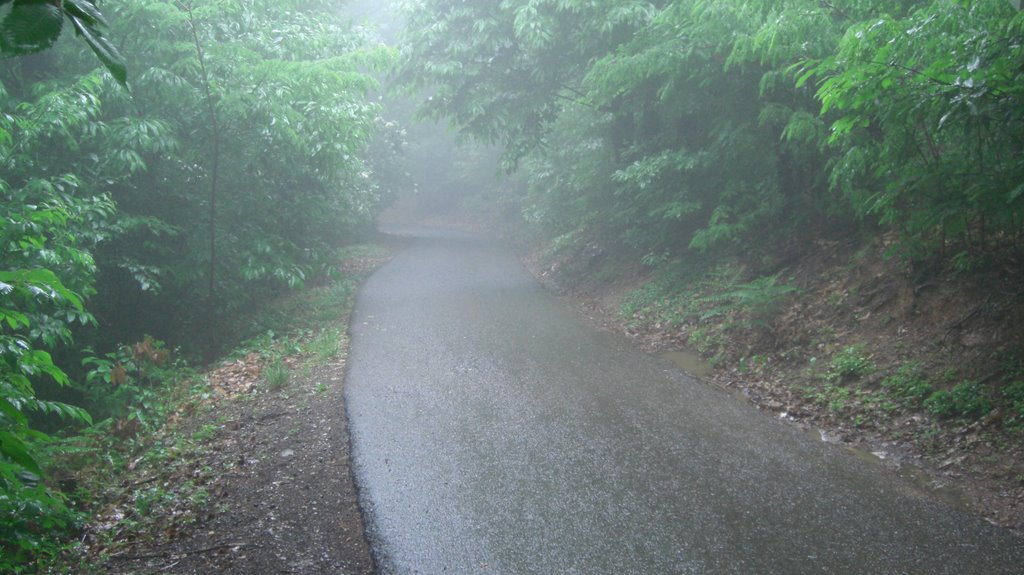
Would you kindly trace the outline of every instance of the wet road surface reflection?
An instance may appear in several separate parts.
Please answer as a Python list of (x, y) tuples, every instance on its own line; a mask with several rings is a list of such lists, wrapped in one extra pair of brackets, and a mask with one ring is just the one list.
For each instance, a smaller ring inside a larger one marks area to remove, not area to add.
[(353, 447), (353, 467), (375, 556), (381, 573), (577, 573), (582, 574), (761, 573), (1021, 573), (1024, 557), (1018, 538), (922, 495), (913, 484), (836, 446), (827, 444), (767, 416), (725, 392), (695, 380), (666, 361), (634, 352), (622, 338), (582, 326), (536, 283), (502, 244), (467, 233), (406, 229), (410, 245), (364, 284), (354, 313), (346, 393)]

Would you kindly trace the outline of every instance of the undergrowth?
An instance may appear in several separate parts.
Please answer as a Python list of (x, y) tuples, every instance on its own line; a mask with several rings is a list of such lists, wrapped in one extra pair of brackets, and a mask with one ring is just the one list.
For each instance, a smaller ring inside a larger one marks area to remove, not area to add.
[[(1002, 386), (997, 382), (957, 381), (952, 375), (930, 376), (919, 361), (910, 361), (894, 366), (876, 364), (868, 347), (862, 343), (834, 349), (827, 341), (812, 341), (808, 350), (825, 349), (828, 360), (815, 370), (813, 362), (809, 370), (810, 382), (802, 388), (804, 397), (822, 407), (831, 417), (848, 421), (855, 426), (883, 423), (899, 413), (919, 413), (938, 425), (959, 426), (998, 412), (1006, 430), (1012, 432), (1024, 431), (1024, 368), (1019, 361), (1006, 370), (1007, 375)], [(783, 280), (781, 273), (745, 280), (741, 265), (734, 263), (709, 267), (697, 258), (692, 260), (658, 261), (660, 268), (651, 281), (627, 294), (620, 305), (620, 314), (631, 328), (686, 331), (688, 345), (705, 356), (721, 360), (736, 329), (770, 331), (770, 325), (798, 289)], [(740, 372), (762, 374), (765, 357), (755, 354), (740, 359)], [(749, 358), (761, 358), (760, 364)]]
[(789, 297), (798, 292), (796, 287), (783, 281), (781, 273), (744, 280), (742, 268), (734, 263), (709, 267), (701, 257), (685, 260), (677, 260), (665, 263), (653, 280), (628, 294), (620, 305), (620, 313), (631, 326), (654, 326), (667, 329), (688, 327), (690, 344), (703, 353), (710, 351), (722, 340), (724, 332), (733, 329), (765, 329), (771, 324)]
[(844, 349), (834, 357), (826, 374), (826, 379), (832, 382), (837, 382), (857, 379), (866, 376), (875, 370), (875, 366), (865, 354), (863, 346), (855, 345)]
[(955, 427), (969, 424), (992, 414), (999, 414), (1003, 430), (1012, 433), (1024, 432), (1024, 381), (1014, 380), (1004, 385), (988, 384), (967, 380), (951, 385), (947, 382), (954, 374), (948, 373), (936, 377), (928, 375), (919, 362), (906, 362), (890, 370), (876, 388), (863, 380), (865, 376), (875, 371), (876, 367), (864, 354), (862, 346), (846, 347), (834, 357), (829, 367), (821, 377), (822, 385), (804, 388), (804, 396), (824, 407), (833, 415), (846, 418), (857, 426), (873, 418), (883, 418), (897, 412), (926, 414), (932, 416), (937, 424), (947, 422)]
[[(95, 421), (45, 446), (45, 480), (39, 476), (25, 487), (47, 494), (41, 501), (53, 501), (51, 508), (18, 506), (18, 494), (0, 493), (1, 573), (101, 572), (106, 556), (88, 557), (81, 541), (83, 527), (98, 520), (96, 513), (112, 506), (117, 512), (103, 518), (102, 529), (89, 529), (90, 537), (99, 537), (98, 548), (115, 549), (121, 542), (146, 537), (158, 519), (178, 526), (198, 521), (210, 498), (204, 486), (211, 476), (224, 470), (201, 469), (193, 479), (176, 483), (164, 480), (177, 470), (194, 463), (206, 444), (216, 438), (218, 426), (210, 423), (191, 431), (183, 423), (216, 407), (216, 397), (205, 377), (157, 340), (147, 337), (141, 342), (86, 359), (89, 374), (78, 386)], [(338, 354), (344, 339), (344, 319), (351, 307), (358, 278), (343, 278), (283, 297), (246, 318), (237, 318), (237, 333), (250, 335), (224, 358), (226, 362), (256, 355), (262, 368), (257, 390), (277, 391), (286, 387), (294, 376), (290, 365), (313, 367), (326, 364)], [(357, 248), (351, 255), (376, 252), (374, 247)]]

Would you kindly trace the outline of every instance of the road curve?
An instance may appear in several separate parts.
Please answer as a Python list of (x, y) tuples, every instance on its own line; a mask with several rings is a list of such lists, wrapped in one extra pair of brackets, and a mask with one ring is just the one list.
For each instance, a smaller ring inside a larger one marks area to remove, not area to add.
[(380, 573), (554, 574), (782, 574), (823, 573), (1020, 574), (1024, 568), (1022, 542), (1009, 533), (926, 498), (892, 474), (767, 416), (724, 392), (694, 380), (667, 364), (632, 350), (624, 339), (583, 326), (538, 286), (504, 245), (469, 233), (408, 228), (409, 245), (364, 284), (354, 312), (346, 394), (353, 450), (353, 469), (372, 547)]

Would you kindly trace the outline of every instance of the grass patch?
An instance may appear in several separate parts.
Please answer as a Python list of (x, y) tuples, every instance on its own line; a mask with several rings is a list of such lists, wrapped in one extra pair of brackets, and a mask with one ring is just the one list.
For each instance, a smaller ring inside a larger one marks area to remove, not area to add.
[(763, 276), (746, 283), (738, 283), (734, 281), (717, 293), (701, 298), (697, 301), (714, 306), (702, 312), (700, 316), (702, 320), (723, 315), (743, 315), (747, 327), (768, 325), (780, 311), (785, 300), (797, 290), (794, 286), (779, 282), (780, 274)]
[(340, 350), (342, 342), (342, 335), (340, 330), (328, 328), (323, 330), (304, 346), (304, 350), (310, 357), (309, 361), (314, 365), (318, 366), (325, 365), (337, 356)]
[(298, 340), (312, 332), (334, 325), (348, 312), (352, 298), (358, 285), (355, 279), (346, 277), (325, 285), (318, 286), (302, 292), (295, 292), (268, 306), (259, 313), (240, 320), (235, 328), (244, 341), (234, 353), (240, 350), (265, 348), (280, 337)]
[(285, 387), (290, 380), (291, 375), (290, 371), (281, 358), (276, 358), (267, 365), (263, 370), (263, 375), (268, 387), (272, 390), (279, 390)]
[(339, 250), (338, 254), (339, 260), (354, 260), (358, 259), (377, 260), (382, 260), (388, 258), (391, 253), (391, 249), (385, 245), (369, 243), (367, 244), (356, 244), (344, 247)]

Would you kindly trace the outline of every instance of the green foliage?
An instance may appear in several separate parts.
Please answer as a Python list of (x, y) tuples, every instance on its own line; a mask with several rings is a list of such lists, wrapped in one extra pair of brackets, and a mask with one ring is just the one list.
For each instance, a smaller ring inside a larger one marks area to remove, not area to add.
[(56, 170), (38, 175), (31, 167), (48, 166), (47, 158), (33, 159), (40, 149), (65, 136), (66, 129), (88, 121), (91, 114), (88, 93), (94, 82), (88, 78), (64, 91), (56, 90), (34, 102), (11, 110), (5, 94), (0, 92), (0, 167), (0, 203), (5, 207), (0, 216), (0, 342), (0, 541), (4, 541), (0, 571), (10, 571), (28, 558), (55, 552), (42, 532), (61, 533), (72, 525), (73, 514), (66, 507), (63, 496), (47, 486), (42, 462), (53, 439), (32, 426), (55, 416), (71, 427), (92, 422), (88, 413), (77, 407), (40, 397), (36, 392), (40, 385), (59, 388), (69, 384), (68, 375), (55, 363), (52, 351), (71, 342), (72, 327), (94, 322), (82, 303), (94, 293), (93, 279), (96, 268), (88, 249), (105, 236), (113, 206), (108, 197), (88, 194), (76, 176)]
[(1009, 410), (1010, 414), (1011, 424), (1019, 426), (1024, 425), (1024, 380), (1018, 380), (1010, 383), (1003, 390), (1003, 399)]
[(985, 389), (979, 384), (972, 382), (963, 382), (956, 385), (950, 390), (944, 390), (936, 391), (924, 401), (924, 407), (931, 413), (940, 417), (954, 417), (981, 416), (986, 414), (992, 409), (992, 405)]
[(116, 351), (100, 357), (86, 356), (82, 362), (88, 369), (83, 382), (75, 386), (82, 394), (86, 405), (98, 421), (120, 420), (124, 422), (137, 422), (143, 426), (157, 425), (163, 419), (165, 404), (164, 397), (166, 388), (174, 386), (186, 371), (173, 363), (170, 352), (160, 341), (147, 337), (132, 346), (123, 346)]
[(311, 362), (315, 365), (324, 365), (336, 357), (339, 352), (342, 340), (342, 335), (337, 329), (324, 329), (312, 339), (309, 343), (304, 346), (306, 351), (311, 357)]
[(603, 240), (634, 246), (639, 253), (740, 252), (765, 249), (795, 235), (826, 231), (831, 223), (879, 225), (899, 231), (901, 252), (916, 257), (931, 257), (957, 242), (961, 264), (988, 247), (1019, 243), (1024, 223), (1024, 165), (1020, 138), (1024, 17), (1006, 2), (900, 1), (860, 0), (839, 5), (808, 0), (703, 0), (588, 2), (513, 0), (498, 3), (429, 1), (405, 3), (410, 25), (399, 78), (431, 94), (421, 108), (428, 117), (448, 119), (466, 135), (505, 144), (509, 168), (520, 167), (530, 186), (519, 199), (524, 218), (555, 236), (581, 228)]
[(826, 373), (826, 378), (832, 381), (841, 381), (861, 378), (871, 373), (876, 367), (869, 357), (864, 354), (864, 349), (860, 346), (851, 346), (844, 349), (834, 356)]
[(0, 54), (7, 56), (35, 53), (53, 46), (62, 32), (66, 21), (70, 23), (76, 35), (83, 40), (117, 81), (122, 85), (127, 84), (127, 71), (125, 63), (117, 49), (99, 30), (109, 25), (92, 0), (64, 0), (60, 2), (45, 2), (37, 0), (1, 0), (0, 7), (10, 4), (0, 24)]
[[(84, 62), (76, 45), (56, 44), (49, 76), (42, 79), (16, 59), (0, 75), (0, 142), (7, 192), (32, 196), (17, 201), (35, 207), (69, 196), (79, 202), (71, 208), (92, 219), (93, 231), (85, 245), (91, 268), (80, 275), (100, 282), (89, 309), (105, 318), (108, 328), (87, 343), (104, 350), (149, 331), (195, 354), (202, 339), (209, 343), (225, 333), (225, 318), (282, 289), (297, 288), (313, 278), (336, 272), (334, 258), (337, 245), (365, 229), (383, 198), (373, 166), (385, 165), (366, 151), (373, 133), (383, 126), (367, 93), (376, 87), (375, 73), (389, 65), (391, 51), (369, 45), (322, 5), (297, 2), (247, 2), (226, 11), (220, 3), (196, 0), (187, 4), (167, 2), (122, 2), (109, 8), (111, 34), (119, 36), (134, 77), (132, 98), (99, 73), (79, 74)], [(221, 129), (214, 133), (204, 106), (207, 80)], [(208, 190), (215, 171), (219, 177), (217, 211), (212, 210)], [(200, 69), (193, 37), (204, 54), (205, 76)], [(33, 217), (61, 217), (59, 208)], [(215, 297), (209, 302), (211, 273)]]
[[(226, 10), (219, 2), (189, 2), (123, 2), (111, 12), (112, 27), (125, 37), (130, 68), (138, 71), (130, 103), (112, 94), (104, 102), (104, 115), (127, 119), (107, 141), (123, 152), (113, 156), (124, 166), (112, 193), (123, 211), (133, 217), (124, 235), (105, 245), (97, 258), (110, 264), (106, 275), (116, 300), (139, 299), (139, 291), (149, 291), (158, 305), (133, 311), (132, 323), (144, 325), (169, 340), (187, 342), (198, 325), (210, 341), (221, 335), (225, 318), (280, 290), (300, 287), (314, 277), (332, 272), (335, 248), (367, 225), (382, 197), (364, 152), (377, 125), (378, 108), (366, 95), (377, 86), (372, 73), (385, 67), (392, 56), (387, 49), (366, 47), (364, 38), (347, 29), (322, 6), (295, 2), (246, 2)], [(105, 316), (122, 317), (123, 311), (111, 301), (98, 303)], [(143, 33), (142, 21), (155, 31)]]
[(243, 355), (256, 351), (266, 356), (265, 350), (271, 349), (275, 341), (296, 339), (299, 335), (294, 331), (299, 326), (308, 329), (334, 322), (348, 310), (357, 285), (353, 279), (347, 276), (339, 278), (325, 285), (309, 289), (279, 301), (269, 309), (259, 308), (252, 314), (240, 316), (232, 325), (231, 329), (239, 334), (239, 339), (246, 339), (231, 355)]
[[(54, 543), (53, 538), (58, 535), (65, 535), (79, 523), (80, 517), (68, 507), (62, 495), (46, 487), (38, 477), (22, 475), (16, 482), (4, 477), (0, 481), (0, 570), (6, 573), (28, 573), (33, 571), (29, 565), (50, 560), (60, 554), (60, 545)], [(0, 471), (3, 476), (7, 473)]]
[[(473, 136), (487, 142), (504, 144), (513, 163), (535, 148), (560, 110), (561, 102), (581, 99), (576, 84), (583, 73), (587, 60), (604, 48), (603, 42), (618, 32), (606, 26), (595, 27), (592, 16), (618, 3), (619, 8), (605, 12), (607, 16), (623, 23), (642, 15), (642, 10), (623, 10), (619, 2), (532, 1), (493, 2), (486, 0), (452, 3), (445, 0), (403, 3), (406, 19), (406, 44), (410, 46), (400, 66), (398, 79), (412, 86), (436, 91), (423, 107), (423, 116), (447, 119)], [(643, 2), (627, 2), (642, 6)]]
[[(379, 106), (368, 96), (393, 56), (344, 24), (327, 2), (257, 0), (235, 3), (206, 0), (128, 1), (103, 5), (108, 23), (90, 0), (51, 2), (1, 0), (0, 47), (5, 58), (0, 75), (0, 351), (0, 571), (11, 572), (53, 551), (54, 542), (73, 522), (62, 495), (47, 483), (44, 471), (68, 445), (40, 432), (39, 428), (73, 435), (92, 420), (87, 412), (66, 402), (84, 404), (98, 421), (91, 429), (124, 437), (159, 424), (169, 405), (168, 395), (192, 376), (168, 359), (161, 343), (146, 338), (130, 348), (119, 344), (152, 332), (193, 354), (215, 353), (219, 335), (231, 342), (224, 318), (284, 289), (336, 273), (336, 248), (369, 224), (382, 198), (367, 147), (377, 127)], [(215, 173), (220, 175), (219, 210), (213, 211), (207, 191)], [(63, 29), (73, 30), (84, 43), (56, 41)], [(212, 103), (220, 128), (212, 127), (204, 104)], [(133, 92), (123, 89), (130, 68)], [(205, 296), (213, 278), (214, 301)], [(31, 58), (6, 58), (48, 50)]]
[(654, 280), (626, 295), (620, 307), (620, 314), (639, 323), (658, 323), (671, 327), (687, 322), (699, 323), (718, 318), (726, 319), (724, 326), (764, 327), (774, 319), (787, 299), (796, 291), (796, 287), (780, 282), (781, 274), (760, 277), (747, 282), (740, 283), (741, 272), (731, 265), (722, 265), (708, 269), (706, 261), (698, 257), (666, 263)]
[(697, 320), (702, 307), (697, 299), (704, 290), (722, 289), (724, 276), (730, 272), (705, 269), (697, 259), (669, 261), (658, 271), (653, 280), (634, 290), (625, 296), (620, 306), (620, 314), (636, 323), (660, 323), (669, 327), (677, 326), (689, 320)]
[(899, 367), (895, 372), (882, 380), (881, 385), (898, 396), (918, 404), (931, 395), (934, 390), (932, 385), (923, 375), (920, 370), (920, 365), (915, 363), (908, 363)]
[(658, 282), (651, 281), (647, 283), (643, 286), (632, 291), (624, 297), (620, 305), (620, 314), (626, 318), (634, 318), (643, 312), (648, 308), (660, 301), (668, 298), (669, 296)]
[(701, 320), (738, 311), (748, 314), (752, 325), (763, 326), (770, 322), (779, 311), (784, 299), (796, 291), (794, 286), (778, 283), (780, 274), (757, 278), (747, 283), (730, 285), (724, 291), (698, 299), (702, 303), (710, 303), (715, 306), (701, 313)]
[(204, 424), (195, 431), (192, 436), (192, 441), (199, 443), (204, 443), (216, 436), (218, 427), (212, 424)]
[(758, 354), (751, 355), (753, 356), (739, 358), (738, 368), (741, 373), (760, 373), (768, 367), (771, 362), (769, 357)]
[[(776, 73), (770, 103), (759, 102), (766, 94), (762, 52), (776, 46), (770, 41), (747, 42), (726, 62), (730, 46), (721, 44), (723, 37), (745, 42), (746, 35), (780, 20), (762, 6), (753, 9), (741, 2), (543, 2), (463, 3), (453, 10), (442, 1), (411, 3), (407, 7), (412, 25), (402, 77), (419, 87), (440, 86), (423, 108), (428, 115), (447, 118), (472, 136), (504, 143), (509, 151), (509, 165), (522, 165), (530, 184), (522, 203), (525, 218), (558, 234), (585, 226), (595, 235), (621, 241), (647, 252), (707, 251), (733, 248), (751, 233), (763, 234), (766, 222), (795, 221), (808, 215), (808, 209), (794, 201), (816, 197), (813, 189), (786, 189), (790, 186), (821, 186), (822, 177), (802, 172), (823, 164), (819, 141), (809, 141), (808, 128), (779, 144), (789, 116), (810, 124), (799, 108), (811, 100), (784, 88)], [(779, 111), (773, 124), (761, 108)]]
[(879, 420), (883, 420), (901, 407), (899, 403), (895, 401), (885, 392), (866, 389), (853, 385), (844, 385), (837, 383), (829, 382), (819, 389), (813, 388), (806, 390), (805, 397), (826, 407), (831, 414), (846, 419), (858, 427), (870, 425)]
[(895, 227), (904, 233), (903, 250), (919, 257), (944, 248), (947, 241), (955, 240), (970, 251), (983, 250), (1000, 236), (1018, 238), (1024, 209), (1019, 191), (1024, 171), (1018, 127), (1024, 119), (1024, 86), (1021, 67), (1024, 16), (1005, 2), (933, 2), (921, 2), (905, 14), (887, 14), (850, 26), (834, 54), (806, 66), (805, 78), (816, 77), (823, 115), (832, 120), (830, 143), (839, 153), (831, 175), (832, 188), (846, 196), (859, 214)]
[(849, 387), (831, 384), (827, 384), (819, 391), (814, 392), (809, 395), (810, 399), (827, 406), (828, 410), (833, 413), (839, 413), (845, 411), (855, 394), (855, 390)]
[(263, 370), (263, 376), (269, 388), (273, 390), (277, 390), (283, 388), (289, 381), (291, 376), (289, 368), (285, 365), (280, 357), (271, 361)]

